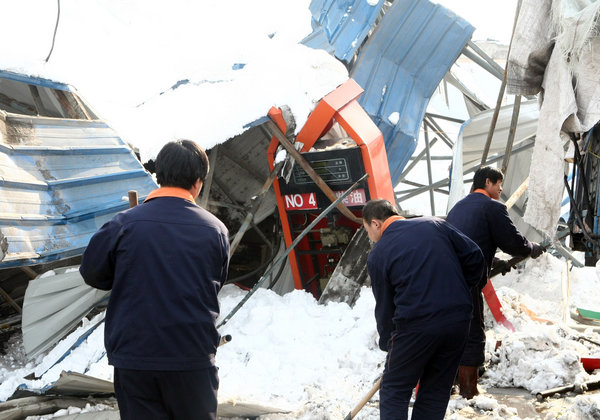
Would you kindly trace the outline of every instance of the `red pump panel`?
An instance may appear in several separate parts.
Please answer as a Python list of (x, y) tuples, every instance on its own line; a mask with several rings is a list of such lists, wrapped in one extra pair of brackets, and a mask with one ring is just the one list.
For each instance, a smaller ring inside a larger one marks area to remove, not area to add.
[[(350, 201), (347, 205), (357, 216), (361, 217), (362, 201), (365, 197), (372, 199), (383, 198), (395, 204), (395, 197), (391, 180), (383, 137), (380, 131), (357, 101), (363, 90), (353, 79), (349, 79), (319, 102), (296, 137), (296, 141), (304, 143), (301, 151), (307, 157), (315, 152), (309, 152), (316, 142), (327, 133), (336, 122), (360, 148), (360, 158), (347, 158), (353, 160), (362, 159), (361, 168), (370, 175), (367, 179), (367, 191), (357, 192), (355, 202)], [(319, 296), (318, 286), (311, 285), (310, 289), (306, 286), (308, 277), (312, 280), (325, 272), (330, 274), (330, 266), (335, 259), (324, 240), (316, 233), (307, 235), (289, 255), (295, 286), (298, 290), (304, 288)], [(310, 223), (319, 213), (319, 207), (314, 202), (316, 196), (320, 194), (316, 185), (314, 194), (306, 184), (302, 185), (302, 190), (295, 194), (282, 195), (282, 189), (277, 178), (274, 185), (286, 245), (290, 246), (294, 239), (294, 233), (298, 233), (302, 221)], [(329, 227), (350, 230), (354, 233), (360, 226), (341, 215), (337, 215), (329, 221)], [(280, 109), (272, 108), (268, 115), (285, 133), (286, 125)], [(274, 136), (267, 152), (270, 169), (274, 168), (275, 154), (280, 143)], [(335, 158), (317, 161), (321, 165), (336, 165)], [(332, 190), (338, 191), (335, 180), (331, 182), (325, 180)], [(328, 222), (324, 220), (317, 228), (328, 227)], [(343, 172), (344, 168), (333, 168)], [(335, 156), (336, 150), (329, 152)]]

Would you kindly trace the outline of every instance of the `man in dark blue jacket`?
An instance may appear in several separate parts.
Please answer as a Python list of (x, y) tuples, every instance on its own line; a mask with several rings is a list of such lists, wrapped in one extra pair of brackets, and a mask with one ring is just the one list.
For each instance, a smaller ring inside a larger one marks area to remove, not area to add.
[(475, 243), (443, 220), (436, 218), (403, 219), (387, 200), (371, 200), (363, 207), (363, 223), (369, 237), (375, 244), (368, 257), (367, 267), (376, 301), (375, 314), (381, 349), (388, 352), (380, 391), (380, 417), (385, 420), (407, 419), (408, 407), (413, 388), (419, 383), (419, 389), (413, 409), (412, 419), (443, 419), (467, 336), (472, 315), (471, 289), (479, 282), (485, 267), (482, 253)]
[(166, 144), (156, 157), (156, 175), (160, 188), (152, 192), (143, 204), (120, 213), (100, 228), (93, 236), (83, 256), (80, 272), (88, 285), (104, 290), (112, 290), (106, 316), (105, 343), (109, 363), (114, 366), (114, 385), (122, 419), (216, 419), (218, 379), (215, 356), (220, 337), (214, 324), (220, 312), (217, 295), (227, 276), (229, 257), (228, 230), (218, 219), (195, 203), (209, 169), (208, 159), (203, 149), (191, 140), (182, 140)]
[(505, 205), (498, 201), (502, 188), (503, 173), (495, 168), (487, 166), (477, 170), (473, 179), (472, 192), (456, 204), (447, 215), (446, 221), (451, 224), (475, 242), (483, 252), (487, 268), (473, 292), (474, 318), (471, 323), (468, 341), (459, 368), (459, 380), (460, 394), (465, 398), (469, 399), (478, 394), (477, 385), (478, 369), (484, 362), (485, 339), (482, 291), (488, 280), (489, 274), (497, 247), (510, 255), (537, 258), (545, 250), (538, 244), (529, 242), (516, 228), (510, 219)]

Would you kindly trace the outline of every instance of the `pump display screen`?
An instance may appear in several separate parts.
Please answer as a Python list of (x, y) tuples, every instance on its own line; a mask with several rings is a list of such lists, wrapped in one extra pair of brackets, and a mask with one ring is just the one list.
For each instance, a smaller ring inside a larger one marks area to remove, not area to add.
[[(345, 191), (365, 173), (360, 147), (349, 148), (310, 152), (302, 153), (304, 157), (318, 175), (338, 197)], [(281, 179), (279, 183), (280, 191), (286, 211), (290, 212), (299, 211), (308, 211), (320, 209), (325, 209), (333, 201), (325, 195), (299, 164), (295, 164), (288, 180)], [(343, 200), (343, 204), (352, 208), (361, 208), (368, 201), (370, 196), (366, 183), (362, 186), (357, 188)]]
[[(332, 159), (318, 160), (310, 162), (311, 166), (320, 177), (326, 182), (346, 181), (350, 180), (350, 174), (347, 161), (345, 158), (336, 158)], [(313, 183), (312, 179), (309, 176), (299, 165), (296, 165), (293, 171), (294, 183), (300, 185)]]

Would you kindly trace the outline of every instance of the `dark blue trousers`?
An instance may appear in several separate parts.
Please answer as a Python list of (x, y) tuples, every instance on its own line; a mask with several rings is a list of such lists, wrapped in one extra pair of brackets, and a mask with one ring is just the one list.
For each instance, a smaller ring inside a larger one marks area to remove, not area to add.
[(485, 345), (486, 341), (484, 321), (484, 305), (482, 293), (482, 289), (478, 286), (471, 290), (473, 306), (473, 318), (471, 321), (468, 337), (466, 344), (465, 349), (461, 358), (460, 365), (465, 366), (482, 366), (485, 360)]
[(469, 328), (469, 320), (456, 323), (430, 326), (413, 331), (408, 328), (397, 329), (391, 336), (380, 392), (380, 419), (385, 420), (404, 420), (408, 418), (408, 408), (413, 388), (420, 383), (411, 418), (415, 420), (435, 420), (444, 418), (453, 383), (464, 348)]
[(114, 383), (121, 419), (126, 420), (139, 420), (143, 419), (154, 420), (217, 420), (217, 392), (219, 382), (217, 368), (213, 367), (201, 370), (187, 371), (146, 371), (125, 369), (114, 367)]

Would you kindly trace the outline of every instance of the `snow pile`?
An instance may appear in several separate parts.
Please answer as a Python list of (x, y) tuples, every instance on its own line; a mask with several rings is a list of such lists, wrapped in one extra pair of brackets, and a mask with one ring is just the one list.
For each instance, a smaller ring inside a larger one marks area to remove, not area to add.
[[(221, 388), (220, 398), (236, 400), (248, 399), (283, 406), (291, 405), (302, 413), (304, 405), (310, 402), (312, 409), (327, 406), (327, 411), (333, 416), (343, 417), (373, 384), (382, 371), (385, 353), (377, 348), (375, 322), (373, 315), (374, 301), (370, 290), (364, 288), (353, 309), (343, 303), (318, 304), (311, 295), (302, 291), (295, 291), (281, 297), (271, 291), (260, 289), (223, 329), (222, 333), (230, 333), (234, 340), (219, 349), (217, 361), (220, 368)], [(234, 286), (226, 286), (222, 299), (222, 314), (226, 314), (245, 294)]]
[(322, 50), (314, 50), (299, 44), (288, 44), (271, 41), (271, 45), (260, 55), (256, 54), (248, 64), (237, 70), (226, 69), (228, 76), (216, 81), (205, 80), (202, 73), (188, 75), (189, 82), (150, 99), (138, 107), (128, 109), (111, 117), (117, 131), (141, 150), (144, 158), (155, 156), (166, 141), (175, 138), (190, 138), (207, 148), (244, 132), (244, 126), (266, 115), (271, 107), (289, 106), (293, 114), (297, 130), (301, 128), (318, 101), (328, 93), (347, 80), (348, 74), (344, 65)]
[(490, 363), (482, 382), (485, 386), (522, 387), (534, 393), (548, 389), (569, 384), (580, 384), (593, 378), (585, 372), (580, 362), (581, 357), (600, 357), (600, 347), (579, 338), (584, 337), (597, 341), (598, 334), (590, 328), (582, 331), (572, 328), (576, 325), (569, 317), (576, 307), (597, 310), (600, 306), (598, 295), (600, 278), (595, 267), (573, 268), (563, 260), (546, 253), (536, 260), (528, 260), (525, 266), (504, 276), (497, 276), (492, 280), (503, 306), (503, 313), (516, 329), (513, 333), (494, 323), (492, 314), (486, 306), (487, 341), (486, 346), (487, 358)]
[[(282, 296), (265, 289), (259, 289), (219, 332), (232, 335), (232, 341), (220, 347), (217, 356), (220, 379), (219, 401), (260, 403), (288, 410), (288, 414), (264, 415), (263, 420), (289, 419), (342, 418), (356, 405), (373, 385), (383, 370), (385, 353), (378, 349), (374, 314), (374, 299), (370, 288), (363, 288), (354, 308), (340, 302), (321, 305), (308, 293), (297, 290)], [(555, 387), (600, 379), (600, 375), (590, 375), (584, 371), (579, 360), (583, 357), (600, 357), (600, 347), (589, 342), (577, 340), (582, 336), (600, 343), (600, 335), (591, 329), (574, 329), (571, 319), (567, 324), (562, 322), (561, 282), (566, 278), (567, 263), (546, 253), (541, 258), (527, 262), (525, 267), (493, 279), (506, 316), (518, 330), (512, 333), (494, 323), (488, 312), (487, 369), (481, 380), (481, 391), (491, 387), (522, 387), (534, 393)], [(108, 380), (112, 380), (112, 367), (108, 365), (104, 354), (102, 325), (62, 361), (55, 363), (83, 333), (101, 319), (103, 314), (99, 314), (63, 340), (51, 351), (32, 362), (27, 362), (18, 335), (11, 339), (6, 355), (0, 358), (0, 400), (6, 400), (20, 384), (39, 389), (54, 382), (62, 370), (84, 373)], [(515, 409), (486, 392), (469, 401), (453, 396), (446, 417), (457, 420), (482, 415), (495, 418), (519, 419)], [(573, 420), (584, 418), (598, 418), (600, 395), (589, 393), (545, 402), (538, 407), (553, 419)], [(571, 269), (569, 273), (572, 300), (566, 306), (583, 303), (583, 295), (592, 303), (586, 309), (599, 310), (597, 270), (593, 267)], [(222, 318), (248, 293), (228, 284), (220, 293)], [(359, 419), (378, 419), (377, 395), (360, 413)], [(534, 321), (523, 308), (534, 308), (537, 315), (553, 322), (549, 324)], [(25, 380), (25, 376), (32, 373), (41, 378)]]
[(482, 395), (478, 395), (471, 400), (467, 401), (463, 398), (451, 399), (448, 406), (446, 419), (455, 420), (461, 420), (467, 418), (478, 418), (476, 414), (483, 413), (482, 417), (498, 419), (519, 419), (518, 414), (516, 409), (507, 406), (503, 404), (499, 404), (496, 400), (490, 397)]
[[(57, 381), (62, 370), (73, 372), (83, 373), (103, 379), (112, 380), (112, 368), (108, 364), (104, 348), (104, 325), (102, 324), (97, 328), (78, 346), (71, 351), (70, 350), (80, 336), (103, 318), (104, 312), (89, 320), (84, 318), (81, 326), (62, 340), (51, 350), (45, 354), (39, 356), (34, 360), (28, 363), (20, 335), (14, 335), (7, 345), (6, 354), (0, 363), (0, 401), (6, 401), (20, 385), (27, 389), (38, 390)], [(25, 377), (32, 377), (37, 379), (25, 379)]]
[(541, 326), (535, 326), (504, 336), (501, 344), (491, 357), (491, 367), (486, 371), (485, 382), (499, 387), (522, 387), (534, 393), (560, 386), (575, 383), (581, 383), (588, 380), (589, 376), (584, 370), (579, 359), (580, 355), (585, 355), (589, 352), (586, 346), (576, 341), (566, 328), (559, 326)]
[(43, 0), (2, 2), (3, 23), (0, 27), (0, 38), (12, 41), (0, 43), (1, 70), (9, 70), (48, 78), (73, 85), (98, 113), (128, 142), (139, 148), (143, 162), (153, 157), (165, 143), (176, 138), (190, 138), (208, 148), (244, 131), (244, 126), (266, 115), (271, 107), (289, 105), (300, 128), (316, 102), (347, 79), (348, 73), (343, 64), (324, 51), (311, 49), (297, 43), (312, 32), (309, 0), (286, 2), (275, 0), (240, 0), (201, 2), (190, 0), (173, 0), (169, 2), (106, 0), (80, 1), (62, 0), (60, 19), (52, 54), (47, 62), (57, 15), (57, 3)]

